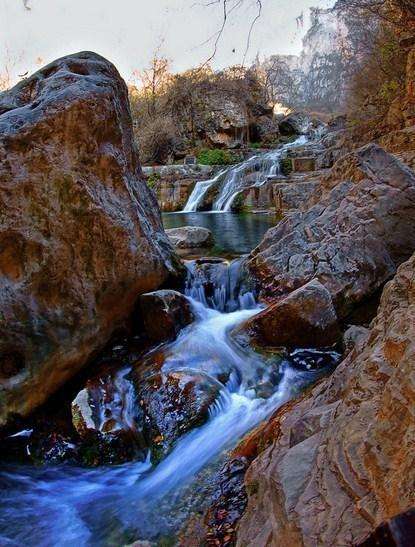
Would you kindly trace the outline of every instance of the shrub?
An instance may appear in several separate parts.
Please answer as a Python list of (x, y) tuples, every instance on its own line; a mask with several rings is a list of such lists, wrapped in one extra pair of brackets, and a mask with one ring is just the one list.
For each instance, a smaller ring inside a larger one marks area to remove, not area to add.
[(254, 143), (250, 143), (250, 147), (254, 149), (260, 149), (262, 146), (263, 145), (259, 142), (252, 142)]
[(161, 178), (159, 174), (154, 172), (149, 175), (147, 179), (147, 186), (152, 189), (154, 188), (156, 184), (160, 179)]
[(236, 163), (235, 157), (232, 153), (227, 150), (217, 149), (202, 149), (199, 153), (197, 157), (198, 163), (205, 165), (227, 165), (231, 164)]
[(280, 160), (280, 164), (281, 172), (285, 175), (289, 175), (292, 171), (292, 160), (289, 158), (284, 158)]

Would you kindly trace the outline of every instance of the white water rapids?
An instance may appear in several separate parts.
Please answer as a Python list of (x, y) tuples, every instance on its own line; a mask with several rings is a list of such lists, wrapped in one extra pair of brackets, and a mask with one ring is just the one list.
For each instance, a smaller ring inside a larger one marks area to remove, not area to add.
[(284, 145), (272, 151), (261, 154), (255, 155), (244, 161), (219, 172), (216, 176), (209, 180), (197, 182), (182, 212), (192, 212), (197, 211), (208, 191), (212, 188), (218, 187), (218, 195), (212, 206), (212, 211), (230, 211), (233, 201), (240, 192), (249, 187), (258, 187), (266, 183), (268, 179), (280, 173), (280, 161), (288, 149), (304, 145), (307, 141), (306, 136), (302, 136), (293, 142)]
[[(242, 348), (230, 338), (229, 333), (232, 328), (256, 314), (261, 309), (257, 306), (225, 313), (207, 307), (202, 303), (191, 299), (197, 320), (181, 332), (177, 340), (166, 347), (165, 369), (176, 370), (183, 368), (201, 370), (217, 379), (218, 372), (227, 371), (229, 379), (210, 410), (208, 422), (179, 439), (173, 451), (156, 467), (152, 467), (150, 461), (98, 468), (93, 470), (66, 465), (40, 467), (22, 466), (4, 467), (0, 472), (0, 545), (47, 547), (51, 546), (70, 547), (121, 545), (142, 538), (155, 539), (160, 532), (177, 533), (177, 521), (171, 522), (171, 509), (181, 497), (180, 490), (191, 482), (199, 471), (215, 459), (227, 448), (231, 447), (248, 431), (265, 418), (302, 385), (314, 379), (317, 374), (292, 367), (288, 361), (282, 361), (272, 366), (248, 348)], [(252, 307), (252, 297), (241, 301)], [(264, 385), (270, 391), (264, 396)]]

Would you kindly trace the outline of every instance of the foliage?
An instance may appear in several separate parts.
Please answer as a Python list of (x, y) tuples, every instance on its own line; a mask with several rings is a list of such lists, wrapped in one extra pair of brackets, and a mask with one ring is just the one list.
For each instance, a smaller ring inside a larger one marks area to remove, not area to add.
[(282, 158), (280, 162), (281, 172), (285, 175), (289, 175), (292, 171), (292, 160), (289, 158)]
[(243, 193), (239, 193), (234, 199), (231, 205), (231, 211), (234, 213), (239, 213), (243, 211), (244, 209), (244, 202), (245, 198)]
[(258, 142), (251, 142), (250, 145), (251, 148), (256, 149), (260, 149), (262, 147), (262, 143)]
[[(130, 84), (130, 99), (135, 135), (140, 147), (143, 163), (159, 162), (164, 163), (173, 150), (181, 158), (190, 149), (194, 149), (211, 144), (209, 135), (216, 131), (220, 119), (226, 120), (228, 115), (227, 108), (235, 107), (238, 112), (244, 113), (245, 119), (249, 120), (258, 114), (258, 105), (263, 105), (263, 111), (269, 111), (261, 76), (255, 67), (247, 68), (236, 66), (215, 72), (208, 66), (191, 69), (179, 74), (170, 74), (168, 60), (155, 56), (149, 68), (144, 71), (135, 73), (135, 77), (140, 80)], [(247, 122), (247, 128), (241, 128), (241, 139), (249, 142), (250, 136)]]
[(161, 178), (159, 174), (155, 172), (152, 172), (148, 177), (146, 183), (147, 181), (147, 186), (152, 189), (154, 188), (157, 183), (160, 179)]
[(198, 163), (205, 165), (229, 165), (237, 162), (234, 156), (230, 151), (221, 149), (202, 149), (197, 156)]

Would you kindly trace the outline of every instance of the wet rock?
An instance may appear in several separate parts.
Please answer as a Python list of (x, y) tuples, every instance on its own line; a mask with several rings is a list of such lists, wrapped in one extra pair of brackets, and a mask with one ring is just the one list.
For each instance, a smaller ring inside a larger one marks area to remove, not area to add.
[(127, 87), (112, 64), (94, 53), (84, 52), (58, 59), (0, 96), (0, 207), (2, 211), (0, 228), (0, 424), (4, 424), (12, 414), (27, 415), (80, 369), (92, 354), (105, 345), (112, 333), (131, 313), (137, 295), (159, 287), (174, 269), (176, 258), (164, 233), (156, 200), (143, 181), (132, 130)]
[(236, 528), (238, 522), (246, 507), (247, 501), (247, 496), (244, 484), (244, 476), (249, 463), (247, 458), (241, 456), (230, 459), (222, 468), (216, 480), (218, 482), (216, 491), (213, 496), (212, 502), (204, 518), (204, 533), (207, 545), (231, 546), (235, 544)]
[(239, 524), (236, 544), (241, 546), (290, 545), (359, 545), (383, 523), (415, 507), (413, 448), (415, 437), (415, 420), (413, 410), (415, 391), (413, 372), (415, 357), (415, 254), (411, 259), (400, 266), (394, 278), (384, 289), (378, 313), (365, 344), (359, 352), (350, 352), (331, 377), (320, 382), (314, 389), (279, 409), (262, 430), (268, 435), (263, 439), (261, 430), (257, 435), (251, 452), (265, 441), (267, 446), (251, 464), (245, 479), (249, 496), (247, 509)]
[(72, 418), (73, 424), (81, 439), (79, 453), (81, 462), (88, 465), (94, 465), (119, 463), (145, 457), (145, 451), (146, 445), (140, 429), (140, 414), (132, 384), (124, 377), (125, 372), (104, 375), (88, 381), (84, 389), (79, 392), (72, 403)]
[(415, 174), (395, 158), (376, 145), (368, 145), (340, 161), (322, 182), (322, 197), (316, 204), (305, 211), (292, 214), (267, 232), (262, 242), (251, 254), (247, 262), (247, 268), (260, 286), (262, 296), (273, 298), (287, 294), (316, 277), (330, 291), (338, 315), (343, 318), (358, 303), (375, 293), (394, 274), (397, 265), (409, 257), (415, 247)]
[(213, 246), (213, 237), (211, 231), (206, 228), (193, 226), (184, 226), (186, 227), (174, 228), (166, 230), (166, 233), (174, 246), (178, 249), (184, 249), (205, 248)]
[(178, 335), (181, 329), (190, 324), (194, 318), (190, 303), (186, 297), (176, 291), (170, 290), (162, 290), (149, 293), (139, 296), (140, 314), (144, 324), (145, 331), (149, 339), (153, 342), (159, 343), (174, 340)]
[(158, 461), (170, 451), (178, 438), (192, 429), (203, 424), (209, 416), (209, 409), (217, 398), (221, 389), (221, 384), (205, 374), (190, 370), (170, 371), (161, 371), (145, 378), (140, 380), (140, 369), (134, 376), (134, 382), (141, 411), (143, 415), (143, 432), (152, 450), (152, 461)]
[(313, 280), (308, 283), (247, 321), (234, 332), (235, 337), (248, 337), (252, 343), (257, 345), (295, 347), (308, 347), (312, 348), (329, 346), (337, 342), (340, 336), (340, 332), (335, 311), (330, 293), (318, 280)]

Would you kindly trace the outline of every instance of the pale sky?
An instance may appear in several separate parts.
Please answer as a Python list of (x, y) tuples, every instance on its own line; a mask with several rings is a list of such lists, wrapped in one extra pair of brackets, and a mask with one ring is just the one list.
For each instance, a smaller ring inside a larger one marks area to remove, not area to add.
[[(202, 44), (220, 28), (222, 14), (219, 6), (207, 6), (210, 0), (27, 0), (30, 11), (25, 9), (23, 0), (0, 0), (0, 75), (7, 69), (12, 73), (14, 79), (27, 71), (32, 72), (41, 66), (61, 56), (83, 50), (92, 50), (113, 61), (125, 79), (129, 80), (133, 71), (143, 69), (148, 63), (157, 47), (162, 43), (161, 53), (172, 60), (172, 71), (181, 71), (199, 64), (211, 55), (213, 42)], [(276, 53), (291, 54), (300, 52), (302, 39), (308, 23), (309, 6), (330, 7), (335, 2), (331, 0), (262, 0), (263, 12), (253, 31), (247, 62), (252, 61), (258, 52), (262, 56)], [(255, 2), (244, 0), (245, 4), (231, 15), (213, 63), (214, 69), (242, 62), (250, 23), (255, 15)], [(304, 29), (297, 30), (295, 18), (303, 12), (305, 17)]]

